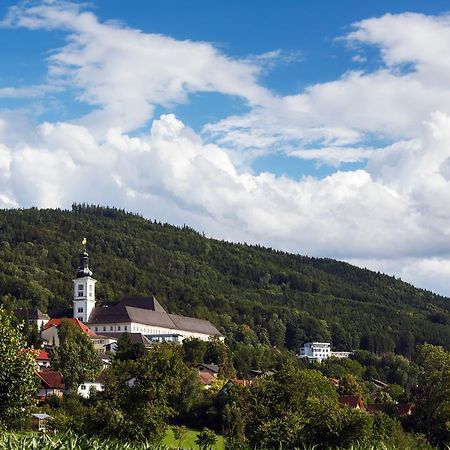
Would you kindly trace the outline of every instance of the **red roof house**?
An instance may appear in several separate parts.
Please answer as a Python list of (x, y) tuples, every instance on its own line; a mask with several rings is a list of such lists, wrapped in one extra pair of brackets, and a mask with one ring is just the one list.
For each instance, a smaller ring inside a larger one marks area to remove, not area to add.
[(338, 400), (340, 404), (346, 406), (351, 407), (351, 408), (360, 410), (365, 409), (365, 406), (363, 401), (361, 397), (356, 395), (341, 395)]
[(64, 391), (65, 387), (63, 376), (60, 371), (48, 371), (44, 372), (35, 372), (40, 380), (41, 384), (41, 388), (39, 392), (38, 397), (42, 400), (51, 395), (62, 396)]
[(41, 334), (42, 340), (48, 344), (48, 345), (59, 346), (59, 341), (58, 330), (61, 325), (64, 321), (68, 321), (75, 325), (78, 329), (90, 337), (96, 337), (97, 335), (84, 324), (79, 320), (75, 318), (53, 318), (48, 321), (44, 326)]

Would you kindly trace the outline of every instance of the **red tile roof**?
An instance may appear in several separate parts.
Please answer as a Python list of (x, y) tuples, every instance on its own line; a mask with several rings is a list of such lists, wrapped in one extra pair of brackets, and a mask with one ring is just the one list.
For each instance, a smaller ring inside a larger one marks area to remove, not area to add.
[(39, 360), (50, 360), (49, 353), (43, 350), (38, 350), (38, 353), (36, 359)]
[(94, 337), (97, 335), (91, 330), (87, 326), (77, 319), (75, 318), (53, 318), (55, 319), (50, 319), (44, 326), (44, 330), (45, 330), (53, 326), (59, 327), (64, 320), (72, 322), (77, 327), (83, 332), (89, 336)]
[(47, 372), (36, 372), (38, 377), (39, 377), (43, 386), (48, 389), (64, 389), (65, 385), (64, 386), (63, 376), (60, 371), (49, 371)]
[(210, 385), (213, 380), (217, 378), (209, 372), (199, 372), (199, 379), (200, 383), (206, 385)]
[(24, 349), (25, 352), (31, 352), (35, 355), (35, 359), (38, 360), (50, 360), (49, 354), (45, 351), (40, 349)]
[(361, 397), (354, 395), (341, 395), (339, 398), (339, 402), (341, 405), (345, 405), (350, 407), (353, 408), (360, 408), (360, 409), (364, 408), (364, 404), (361, 398)]

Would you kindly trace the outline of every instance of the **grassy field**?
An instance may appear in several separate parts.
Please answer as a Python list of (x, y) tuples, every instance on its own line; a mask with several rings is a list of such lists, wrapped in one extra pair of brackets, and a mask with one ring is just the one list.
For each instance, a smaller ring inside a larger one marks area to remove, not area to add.
[[(179, 448), (188, 449), (198, 450), (199, 448), (195, 441), (197, 437), (198, 431), (193, 430), (189, 429), (184, 439), (179, 443), (175, 438), (173, 433), (171, 429), (167, 432), (165, 439), (164, 439), (162, 444), (167, 447), (171, 449), (175, 449)], [(213, 449), (220, 450), (225, 450), (224, 441), (223, 437), (218, 435), (216, 445)]]

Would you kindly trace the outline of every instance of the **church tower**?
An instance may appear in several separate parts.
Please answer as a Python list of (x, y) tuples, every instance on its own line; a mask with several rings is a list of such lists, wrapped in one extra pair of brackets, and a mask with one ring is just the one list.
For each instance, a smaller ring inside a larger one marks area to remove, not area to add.
[(89, 256), (85, 248), (80, 255), (80, 266), (76, 274), (76, 278), (73, 280), (74, 286), (73, 311), (73, 317), (83, 322), (88, 322), (90, 316), (92, 311), (95, 307), (96, 302), (95, 299), (95, 288), (96, 280), (92, 278), (92, 272), (89, 268)]

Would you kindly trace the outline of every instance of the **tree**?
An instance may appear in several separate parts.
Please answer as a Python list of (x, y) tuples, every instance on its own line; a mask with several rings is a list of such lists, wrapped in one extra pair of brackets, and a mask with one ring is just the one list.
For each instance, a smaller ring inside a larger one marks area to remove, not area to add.
[(205, 427), (198, 435), (195, 442), (200, 448), (201, 450), (205, 450), (213, 448), (217, 441), (217, 437), (213, 431)]
[(116, 354), (116, 358), (123, 361), (128, 360), (136, 360), (146, 352), (145, 347), (142, 342), (134, 343), (131, 342), (131, 338), (129, 333), (125, 332), (120, 335), (118, 342), (118, 346)]
[(194, 367), (204, 362), (205, 355), (207, 348), (207, 344), (206, 342), (196, 338), (190, 338), (184, 340), (182, 345), (184, 354), (184, 359), (187, 364)]
[(353, 375), (349, 374), (345, 374), (340, 380), (339, 386), (338, 390), (341, 395), (353, 395), (357, 396), (362, 397), (363, 391), (361, 386)]
[(247, 417), (246, 432), (251, 446), (257, 445), (266, 448), (276, 448), (281, 445), (287, 448), (301, 447), (309, 442), (305, 441), (305, 430), (309, 421), (308, 417), (307, 404), (318, 400), (317, 405), (330, 411), (330, 405), (338, 406), (336, 393), (331, 383), (318, 372), (314, 370), (299, 370), (290, 365), (286, 365), (283, 369), (272, 375), (259, 377), (249, 389), (248, 405), (243, 409), (249, 411)]
[(93, 381), (101, 370), (101, 362), (97, 353), (89, 337), (78, 328), (70, 320), (63, 320), (58, 330), (60, 346), (55, 348), (52, 357), (52, 362), (54, 369), (61, 371), (64, 377), (66, 388), (70, 390), (76, 389), (78, 385), (86, 381)]
[(233, 366), (232, 358), (229, 349), (224, 343), (217, 339), (206, 342), (207, 346), (205, 356), (204, 358), (207, 363), (211, 363), (218, 364), (220, 370), (218, 375), (222, 378), (231, 378), (235, 376), (235, 370)]
[[(164, 438), (168, 419), (175, 415), (175, 411), (171, 406), (180, 393), (186, 378), (190, 376), (191, 372), (183, 362), (181, 346), (167, 343), (153, 345), (152, 349), (135, 361), (115, 361), (105, 384), (103, 392), (99, 393), (99, 404), (93, 409), (92, 426), (97, 433), (99, 429), (106, 436), (112, 435), (123, 439), (140, 441), (149, 440), (157, 442)], [(131, 387), (126, 381), (133, 377), (135, 381)]]
[(425, 433), (429, 442), (435, 444), (450, 443), (450, 431), (448, 425), (450, 422), (450, 353), (446, 351), (441, 347), (429, 344), (425, 344), (418, 347), (416, 354), (416, 362), (421, 370), (421, 382), (416, 397), (416, 409), (413, 414), (418, 423), (423, 423)]
[(38, 386), (34, 370), (35, 361), (33, 352), (27, 352), (23, 351), (24, 345), (24, 338), (19, 329), (14, 325), (15, 319), (12, 314), (8, 314), (0, 305), (0, 352), (1, 356), (0, 361), (0, 427), (9, 428), (19, 424), (21, 420), (25, 418), (30, 408), (34, 403)]

